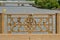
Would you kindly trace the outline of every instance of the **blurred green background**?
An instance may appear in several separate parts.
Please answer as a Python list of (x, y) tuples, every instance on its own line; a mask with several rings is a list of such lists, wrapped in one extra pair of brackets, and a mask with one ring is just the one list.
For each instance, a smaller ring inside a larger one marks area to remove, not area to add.
[[(35, 2), (34, 6), (40, 8), (52, 9), (55, 9), (60, 8), (60, 0), (34, 0)], [(31, 1), (33, 0), (28, 0)]]
[[(35, 1), (35, 3), (36, 4), (32, 5), (38, 8), (42, 8), (51, 9), (55, 9), (59, 8), (60, 10), (60, 0), (25, 0), (28, 1)], [(0, 0), (1, 1), (7, 1), (5, 0)], [(1, 2), (0, 4), (1, 6)]]

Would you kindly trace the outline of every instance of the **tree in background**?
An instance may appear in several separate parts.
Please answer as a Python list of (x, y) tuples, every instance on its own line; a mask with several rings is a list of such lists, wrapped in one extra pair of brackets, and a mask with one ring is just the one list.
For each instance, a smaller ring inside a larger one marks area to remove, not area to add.
[(60, 0), (58, 0), (59, 6), (60, 4)]
[(39, 7), (44, 8), (50, 8), (48, 9), (54, 8), (58, 8), (59, 5), (57, 0), (35, 0), (35, 4)]

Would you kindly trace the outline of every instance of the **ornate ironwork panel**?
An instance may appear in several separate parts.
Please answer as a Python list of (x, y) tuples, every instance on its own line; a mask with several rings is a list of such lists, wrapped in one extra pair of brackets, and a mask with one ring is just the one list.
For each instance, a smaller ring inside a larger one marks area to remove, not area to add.
[(40, 14), (32, 14), (34, 15), (30, 14), (25, 14), (27, 15), (22, 14), (16, 15), (17, 14), (14, 15), (10, 14), (8, 15), (7, 16), (8, 24), (7, 22), (8, 26), (7, 24), (8, 28), (7, 31), (8, 29), (8, 33), (39, 33), (37, 34), (43, 33), (41, 34), (48, 33), (46, 34), (51, 33), (55, 33), (54, 31), (55, 29), (54, 28), (56, 27), (52, 25), (56, 25), (54, 23), (55, 18), (54, 20), (54, 15), (52, 15), (46, 14), (48, 15)]

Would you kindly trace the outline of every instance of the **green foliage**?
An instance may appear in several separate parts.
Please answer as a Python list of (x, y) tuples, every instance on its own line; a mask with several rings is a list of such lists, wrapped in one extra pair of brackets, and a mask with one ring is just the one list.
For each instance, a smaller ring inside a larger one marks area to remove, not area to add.
[(35, 3), (36, 5), (41, 7), (42, 8), (50, 8), (48, 9), (54, 8), (58, 8), (59, 5), (57, 0), (35, 0)]
[(60, 4), (60, 0), (58, 0), (59, 6)]

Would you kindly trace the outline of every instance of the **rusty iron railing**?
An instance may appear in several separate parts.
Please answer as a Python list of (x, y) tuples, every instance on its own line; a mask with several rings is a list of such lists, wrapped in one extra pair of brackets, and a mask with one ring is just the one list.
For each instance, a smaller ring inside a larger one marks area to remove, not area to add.
[(8, 33), (15, 33), (13, 32), (19, 33), (23, 33), (21, 32), (28, 33), (43, 33), (41, 34), (45, 33), (49, 34), (47, 33), (53, 33), (51, 34), (56, 33), (56, 28), (55, 24), (56, 26), (55, 22), (56, 20), (55, 19), (56, 17), (55, 16), (57, 15), (53, 14), (32, 14), (34, 15), (30, 14), (7, 14), (7, 29)]

